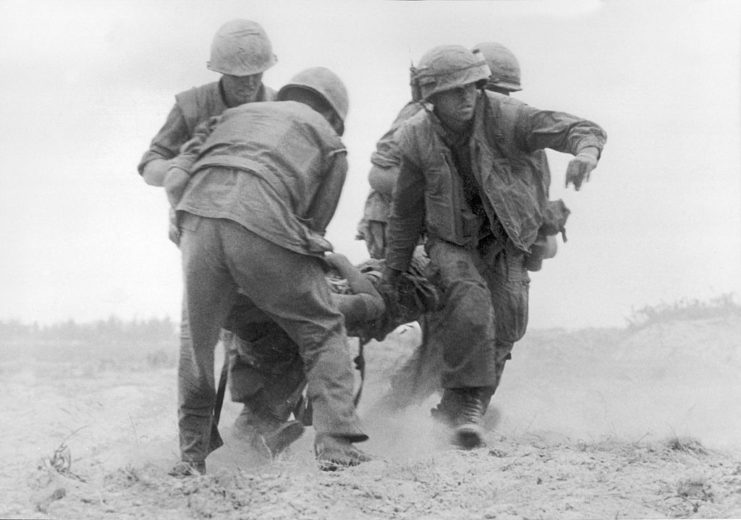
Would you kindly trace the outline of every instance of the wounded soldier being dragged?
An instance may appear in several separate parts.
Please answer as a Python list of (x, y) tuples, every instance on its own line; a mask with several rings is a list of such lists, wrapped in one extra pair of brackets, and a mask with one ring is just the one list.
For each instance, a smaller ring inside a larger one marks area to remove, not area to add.
[[(251, 305), (240, 305), (238, 299), (224, 328), (232, 333), (222, 336), (229, 358), (229, 384), (232, 400), (245, 404), (234, 425), (235, 436), (247, 442), (255, 449), (276, 456), (303, 434), (305, 425), (311, 425), (311, 403), (303, 396), (307, 383), (304, 364), (296, 344), (283, 329)], [(355, 267), (344, 255), (333, 253), (326, 256), (326, 276), (332, 299), (344, 317), (348, 336), (358, 337), (362, 343), (372, 339), (381, 340), (398, 326), (415, 321), (422, 313), (434, 310), (439, 300), (436, 288), (427, 279), (424, 273), (428, 260), (420, 249), (415, 255), (409, 269), (403, 276), (398, 297), (390, 297), (378, 290), (383, 268), (383, 260), (369, 260)], [(326, 450), (319, 459), (335, 462), (343, 466), (361, 462), (362, 453), (355, 449), (343, 449), (329, 445), (317, 445), (317, 450)], [(358, 369), (363, 360), (357, 359)]]

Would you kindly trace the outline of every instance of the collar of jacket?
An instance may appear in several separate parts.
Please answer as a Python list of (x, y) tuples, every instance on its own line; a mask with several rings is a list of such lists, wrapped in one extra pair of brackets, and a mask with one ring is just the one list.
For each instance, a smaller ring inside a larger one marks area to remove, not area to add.
[[(259, 102), (272, 100), (266, 96), (267, 93), (265, 84), (261, 83), (255, 98), (253, 102)], [(226, 94), (224, 90), (223, 83), (221, 79), (219, 79), (218, 84), (218, 89), (220, 97), (222, 102), (226, 108), (234, 108), (241, 105), (228, 106)]]

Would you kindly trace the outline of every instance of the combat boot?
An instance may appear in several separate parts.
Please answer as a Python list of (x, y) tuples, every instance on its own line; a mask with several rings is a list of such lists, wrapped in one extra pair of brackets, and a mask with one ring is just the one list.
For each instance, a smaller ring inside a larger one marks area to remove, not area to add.
[(205, 461), (179, 461), (168, 473), (169, 475), (178, 478), (202, 475), (206, 473), (206, 466)]
[(481, 397), (482, 392), (480, 388), (460, 388), (454, 390), (461, 398), (462, 405), (459, 413), (455, 421), (455, 427), (453, 437), (454, 444), (466, 450), (484, 446), (484, 431), (482, 426), (483, 412), (483, 405)]
[(324, 471), (335, 471), (341, 468), (355, 466), (372, 460), (371, 456), (355, 447), (350, 440), (342, 436), (336, 436), (328, 434), (317, 434), (314, 447), (316, 460), (319, 464), (319, 468)]
[(263, 393), (259, 392), (248, 400), (245, 404), (242, 411), (235, 421), (235, 434), (249, 442), (256, 451), (260, 451), (261, 441), (269, 451), (270, 455), (274, 457), (281, 453), (291, 444), (300, 438), (304, 431), (304, 426), (300, 421), (292, 420), (286, 420), (277, 413), (264, 398)]
[(434, 420), (443, 425), (451, 428), (457, 426), (458, 417), (463, 405), (463, 398), (461, 393), (456, 389), (444, 389), (440, 402), (436, 407), (431, 409), (431, 415)]

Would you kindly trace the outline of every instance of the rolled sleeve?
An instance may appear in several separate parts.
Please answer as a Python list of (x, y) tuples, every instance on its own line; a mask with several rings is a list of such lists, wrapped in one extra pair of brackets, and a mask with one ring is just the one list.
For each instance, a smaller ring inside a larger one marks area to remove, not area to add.
[(179, 107), (176, 104), (169, 113), (165, 123), (152, 140), (150, 144), (150, 148), (144, 153), (137, 167), (139, 173), (142, 174), (147, 164), (153, 160), (160, 159), (168, 160), (174, 158), (179, 154), (181, 146), (191, 138), (190, 133), (183, 114)]
[(391, 208), (391, 215), (389, 221), (389, 245), (386, 260), (386, 265), (400, 271), (406, 271), (412, 256), (415, 247), (424, 228), (425, 210), (425, 179), (421, 168), (405, 155), (402, 155), (402, 159)]

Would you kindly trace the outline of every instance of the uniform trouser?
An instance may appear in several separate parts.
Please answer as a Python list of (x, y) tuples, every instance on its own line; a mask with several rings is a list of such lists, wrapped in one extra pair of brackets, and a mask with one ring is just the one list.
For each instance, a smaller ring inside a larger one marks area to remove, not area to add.
[(233, 333), (225, 346), (228, 352), (229, 374), (229, 389), (234, 402), (249, 403), (252, 398), (259, 398), (280, 419), (287, 420), (300, 400), (306, 381), (303, 364), (298, 347), (282, 328), (273, 322), (248, 322), (240, 321), (240, 304), (232, 310), (233, 316), (228, 325)]
[[(436, 241), (428, 246), (433, 275), (444, 290), (443, 307), (439, 312), (426, 316), (423, 328), (425, 347), (431, 357), (434, 367), (436, 354), (440, 356), (440, 381), (443, 388), (485, 387), (484, 398), (486, 404), (500, 382), (506, 361), (510, 359), (513, 346), (525, 333), (527, 327), (529, 278), (524, 262), (526, 256), (513, 247), (489, 240), (477, 249), (466, 249), (446, 242)], [(422, 383), (418, 389), (429, 392), (430, 386)], [(423, 367), (421, 375), (426, 374)]]
[(367, 439), (360, 427), (353, 403), (353, 374), (342, 315), (332, 305), (328, 288), (318, 259), (287, 250), (268, 241), (230, 220), (207, 218), (186, 214), (181, 224), (183, 232), (181, 246), (184, 280), (184, 310), (187, 314), (188, 331), (182, 335), (178, 373), (180, 449), (182, 459), (188, 461), (202, 461), (212, 449), (213, 409), (215, 401), (214, 366), (214, 352), (220, 333), (240, 288), (249, 299), (283, 329), (299, 347), (308, 382), (307, 393), (312, 403), (314, 426), (317, 432), (346, 437), (355, 442)]

